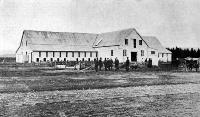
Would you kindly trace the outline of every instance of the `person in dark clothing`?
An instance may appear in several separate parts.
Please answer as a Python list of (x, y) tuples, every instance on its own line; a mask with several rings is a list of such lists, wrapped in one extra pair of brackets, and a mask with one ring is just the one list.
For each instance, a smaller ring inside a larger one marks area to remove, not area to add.
[(198, 62), (194, 62), (194, 67), (197, 73), (198, 70), (198, 66), (199, 68)]
[(98, 59), (94, 59), (95, 69), (96, 72), (98, 72)]
[(192, 59), (189, 61), (189, 70), (192, 71), (193, 67), (193, 63), (194, 63)]
[(152, 60), (153, 59), (149, 58), (148, 63), (148, 67), (151, 68), (152, 68)]
[(106, 57), (103, 62), (105, 70), (106, 72), (107, 70), (107, 62)]
[(119, 61), (117, 57), (115, 59), (114, 65), (115, 63), (115, 71), (118, 71), (119, 69)]
[(145, 62), (145, 66), (147, 66), (148, 62), (146, 57)]
[(113, 65), (113, 61), (110, 57), (110, 69), (112, 72)]
[(107, 58), (107, 68), (110, 72), (110, 67), (111, 69), (110, 64), (111, 62), (109, 58)]
[(107, 60), (106, 64), (107, 70), (111, 71), (110, 70), (110, 59), (108, 57)]
[(126, 68), (126, 71), (129, 71), (130, 62), (128, 56), (125, 64)]
[(103, 66), (102, 58), (100, 58), (99, 63), (99, 69), (101, 72), (101, 69)]

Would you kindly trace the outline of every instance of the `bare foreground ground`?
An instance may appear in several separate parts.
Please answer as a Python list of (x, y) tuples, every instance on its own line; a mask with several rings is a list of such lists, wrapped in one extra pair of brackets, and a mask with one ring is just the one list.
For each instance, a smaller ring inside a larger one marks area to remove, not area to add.
[(200, 73), (192, 72), (173, 72), (151, 71), (138, 71), (126, 72), (122, 71), (118, 72), (98, 72), (100, 73), (90, 72), (85, 73), (83, 72), (75, 73), (71, 71), (46, 69), (31, 69), (17, 68), (19, 69), (11, 68), (0, 68), (0, 116), (21, 117), (56, 117), (79, 116), (117, 116), (121, 117), (126, 116), (146, 116), (150, 117), (159, 116), (172, 116), (186, 117), (190, 116), (195, 117), (200, 117)]

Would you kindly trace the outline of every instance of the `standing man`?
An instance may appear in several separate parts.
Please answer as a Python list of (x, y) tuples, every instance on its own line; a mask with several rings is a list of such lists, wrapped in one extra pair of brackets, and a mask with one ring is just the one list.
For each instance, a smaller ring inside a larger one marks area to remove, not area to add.
[(151, 68), (152, 68), (152, 60), (153, 59), (149, 58), (148, 63), (148, 67)]
[(95, 69), (96, 72), (98, 72), (98, 59), (94, 59)]
[(111, 63), (110, 65), (111, 62), (109, 58), (107, 58), (107, 68), (110, 72), (111, 65), (110, 67)]
[(110, 68), (112, 72), (113, 65), (113, 61), (111, 57), (110, 60)]
[(108, 71), (110, 71), (110, 60), (111, 59), (107, 58), (106, 66), (107, 66)]
[(117, 57), (115, 59), (114, 65), (115, 63), (115, 71), (118, 71), (119, 69), (119, 61)]
[(125, 64), (126, 66), (126, 71), (129, 71), (130, 62), (128, 56)]
[(105, 68), (105, 71), (107, 71), (107, 62), (106, 58), (105, 58), (103, 63)]
[(102, 58), (100, 58), (99, 63), (99, 69), (101, 72), (101, 69), (103, 66)]

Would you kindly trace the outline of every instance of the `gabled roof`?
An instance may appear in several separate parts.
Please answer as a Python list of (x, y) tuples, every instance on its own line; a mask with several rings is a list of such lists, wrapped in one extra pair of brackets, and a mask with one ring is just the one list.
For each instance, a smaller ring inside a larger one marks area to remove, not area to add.
[[(85, 33), (62, 32), (41, 31), (26, 30), (23, 32), (22, 39), (24, 39), (28, 40), (29, 47), (34, 51), (97, 51), (93, 48), (96, 47), (116, 46), (119, 46), (121, 41), (127, 37), (133, 32), (138, 35), (144, 40), (148, 47), (158, 50), (159, 52), (166, 53), (171, 53), (171, 52), (164, 48), (156, 37), (148, 36), (141, 37), (137, 31), (133, 28), (128, 28), (130, 29), (126, 29), (118, 31), (103, 33), (99, 34)], [(19, 47), (17, 50), (18, 51)]]
[(116, 46), (120, 45), (120, 41), (123, 39), (124, 39), (128, 36), (134, 31), (137, 31), (133, 28), (128, 28), (130, 29), (125, 29), (123, 30), (110, 32), (104, 33), (99, 34), (94, 44), (94, 47), (98, 47), (109, 46), (114, 46), (118, 45)]
[(41, 31), (25, 30), (23, 34), (23, 39), (27, 39), (29, 41), (30, 47), (33, 51), (70, 51), (95, 51), (93, 47), (93, 43), (95, 40), (97, 36), (97, 34), (79, 33), (60, 32)]
[(147, 41), (146, 42), (150, 48), (158, 50), (159, 53), (172, 53), (172, 52), (163, 47), (159, 40), (155, 37), (153, 36), (143, 36), (141, 37), (145, 40), (143, 41)]

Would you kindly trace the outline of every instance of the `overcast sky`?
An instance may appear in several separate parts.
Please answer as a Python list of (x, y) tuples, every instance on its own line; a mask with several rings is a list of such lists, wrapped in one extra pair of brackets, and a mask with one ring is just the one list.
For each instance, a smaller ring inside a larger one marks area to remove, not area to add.
[(161, 42), (164, 46), (169, 47), (200, 47), (200, 0), (0, 0), (0, 53), (12, 51), (14, 52), (18, 47), (20, 42), (23, 30), (37, 30), (48, 31), (77, 32), (98, 33), (128, 28), (135, 28), (142, 36), (151, 35), (156, 36)]

